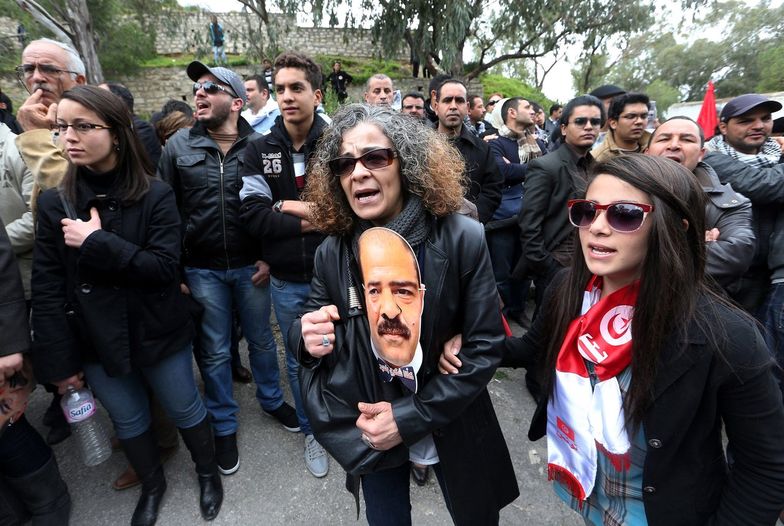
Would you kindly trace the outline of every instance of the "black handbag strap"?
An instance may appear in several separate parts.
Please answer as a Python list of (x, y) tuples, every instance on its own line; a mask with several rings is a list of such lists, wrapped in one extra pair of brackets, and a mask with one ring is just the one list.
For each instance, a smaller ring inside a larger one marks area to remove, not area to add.
[(59, 191), (58, 193), (65, 212), (68, 218), (74, 220), (78, 219), (76, 211), (71, 203), (66, 197), (62, 191)]

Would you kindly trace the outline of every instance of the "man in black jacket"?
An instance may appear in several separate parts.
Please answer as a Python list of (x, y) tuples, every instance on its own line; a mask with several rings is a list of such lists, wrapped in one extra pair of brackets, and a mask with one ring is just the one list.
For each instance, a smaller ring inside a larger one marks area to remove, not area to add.
[(246, 96), (244, 83), (236, 73), (223, 67), (209, 68), (196, 60), (187, 67), (188, 76), (193, 80), (197, 123), (193, 128), (180, 130), (169, 139), (163, 152), (158, 170), (159, 176), (173, 186), (184, 227), (183, 258), (186, 289), (204, 309), (201, 325), (201, 369), (205, 384), (206, 405), (212, 417), (219, 468), (224, 475), (232, 474), (240, 467), (236, 439), (238, 406), (233, 396), (230, 348), (232, 315), (232, 307), (236, 306), (241, 327), (248, 344), (250, 364), (257, 387), (257, 397), (264, 411), (275, 418), (289, 431), (299, 431), (293, 408), (284, 402), (280, 387), (276, 344), (270, 328), (270, 298), (257, 241), (250, 237), (241, 225), (239, 192), (243, 153), (250, 140), (259, 137), (245, 120), (239, 118)]
[(476, 205), (479, 221), (485, 223), (491, 219), (501, 200), (501, 192), (503, 185), (503, 178), (497, 168), (494, 159), (487, 144), (464, 126), (464, 120), (468, 113), (467, 92), (466, 86), (460, 80), (450, 79), (442, 83), (435, 91), (435, 111), (438, 118), (437, 130), (449, 137), (453, 144), (461, 153), (465, 163), (467, 191), (466, 198)]
[(529, 163), (524, 188), (526, 202), (518, 217), (522, 255), (513, 272), (513, 277), (519, 279), (533, 277), (536, 290), (536, 308), (541, 304), (543, 292), (555, 273), (569, 264), (574, 246), (573, 228), (568, 220), (566, 204), (569, 199), (581, 197), (586, 188), (587, 173), (592, 161), (590, 151), (606, 118), (601, 101), (592, 96), (580, 96), (568, 102), (561, 117), (561, 131), (565, 141), (559, 149)]
[(241, 213), (246, 229), (257, 239), (262, 241), (263, 258), (270, 266), (272, 299), (286, 348), (286, 360), (290, 384), (295, 401), (300, 428), (305, 436), (305, 464), (315, 477), (324, 477), (328, 471), (328, 457), (313, 435), (302, 404), (298, 375), (299, 365), (287, 339), (289, 328), (301, 313), (301, 308), (309, 297), (315, 252), (324, 237), (314, 230), (308, 219), (311, 203), (299, 200), (306, 183), (306, 164), (326, 124), (323, 119), (317, 118), (315, 111), (322, 100), (320, 68), (308, 57), (295, 53), (284, 53), (275, 60), (275, 89), (282, 114), (268, 134), (250, 143), (245, 154), (245, 164), (242, 174)]

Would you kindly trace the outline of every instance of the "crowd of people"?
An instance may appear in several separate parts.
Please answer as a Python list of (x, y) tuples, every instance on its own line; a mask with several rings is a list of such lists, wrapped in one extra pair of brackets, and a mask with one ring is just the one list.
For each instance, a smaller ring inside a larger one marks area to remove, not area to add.
[[(784, 507), (784, 374), (784, 140), (773, 136), (773, 115), (783, 105), (756, 93), (739, 96), (723, 105), (714, 138), (688, 117), (651, 120), (649, 97), (607, 85), (547, 109), (525, 98), (472, 94), (458, 77), (432, 77), (428, 92), (404, 94), (400, 111), (393, 109), (394, 82), (382, 73), (368, 78), (362, 104), (344, 104), (352, 77), (335, 61), (329, 80), (342, 105), (332, 116), (322, 110), (324, 74), (311, 57), (286, 51), (245, 80), (228, 67), (189, 63), (193, 102), (170, 101), (147, 122), (135, 115), (133, 94), (119, 82), (87, 86), (83, 61), (69, 45), (43, 38), (26, 44), (17, 73), (30, 95), (15, 115), (16, 132), (0, 122), (0, 220), (0, 284), (4, 299), (0, 309), (0, 516), (9, 524), (69, 524), (71, 500), (51, 448), (71, 433), (59, 409), (61, 394), (88, 384), (107, 412), (130, 467), (112, 483), (116, 489), (142, 486), (130, 524), (154, 525), (167, 487), (162, 463), (175, 451), (179, 433), (195, 465), (203, 520), (218, 517), (224, 497), (222, 479), (241, 469), (240, 424), (232, 382), (255, 383), (260, 410), (288, 431), (302, 434), (302, 460), (314, 478), (328, 475), (331, 457), (346, 472), (346, 489), (363, 500), (370, 525), (411, 524), (410, 480), (424, 486), (433, 472), (455, 525), (498, 524), (500, 510), (519, 497), (518, 479), (486, 386), (498, 367), (525, 367), (527, 388), (538, 405), (527, 436), (547, 439), (548, 476), (557, 495), (589, 524), (774, 525)], [(25, 418), (24, 408), (36, 381), (51, 393), (44, 438)], [(293, 404), (283, 399), (272, 311), (284, 341), (285, 367)], [(214, 60), (225, 62), (222, 27), (213, 19)], [(249, 370), (242, 365), (238, 352), (240, 339), (247, 340)], [(508, 320), (526, 330), (513, 337)]]

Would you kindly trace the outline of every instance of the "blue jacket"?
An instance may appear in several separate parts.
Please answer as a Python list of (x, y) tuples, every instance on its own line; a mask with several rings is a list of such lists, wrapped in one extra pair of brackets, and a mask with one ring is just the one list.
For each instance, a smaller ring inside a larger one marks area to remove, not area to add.
[[(513, 139), (499, 136), (488, 143), (499, 170), (504, 180), (503, 184), (501, 202), (492, 217), (492, 222), (515, 218), (520, 210), (524, 193), (523, 185), (527, 172), (527, 163), (520, 163), (517, 141)], [(546, 153), (546, 144), (537, 138), (537, 142), (543, 154)], [(495, 226), (505, 226), (488, 224), (491, 229)]]

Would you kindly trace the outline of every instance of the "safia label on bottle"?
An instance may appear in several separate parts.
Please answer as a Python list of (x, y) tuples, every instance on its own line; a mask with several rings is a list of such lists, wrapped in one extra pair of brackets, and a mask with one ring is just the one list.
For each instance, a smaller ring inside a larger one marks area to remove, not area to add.
[(76, 408), (68, 409), (66, 412), (66, 418), (69, 423), (74, 423), (79, 422), (85, 420), (90, 417), (95, 413), (96, 408), (93, 402), (88, 401)]

